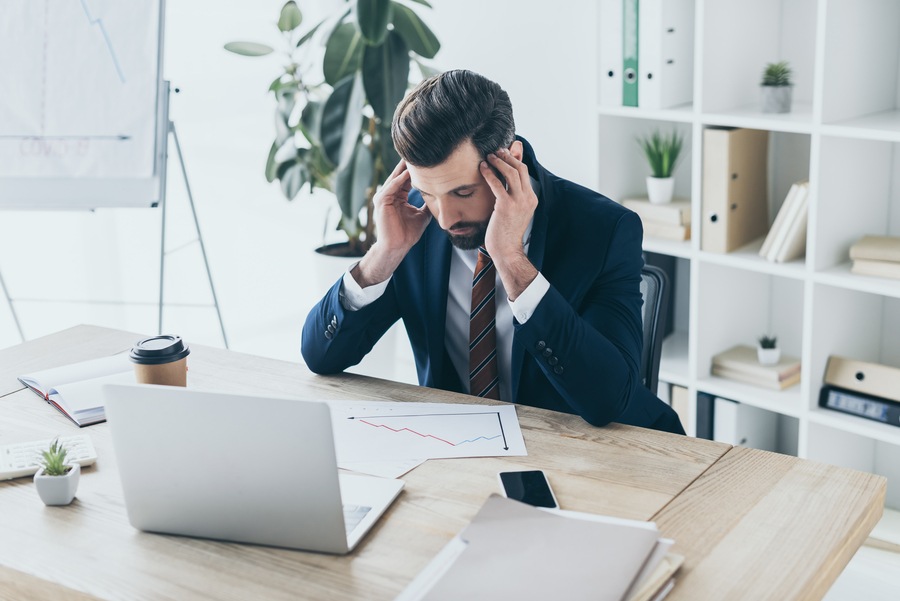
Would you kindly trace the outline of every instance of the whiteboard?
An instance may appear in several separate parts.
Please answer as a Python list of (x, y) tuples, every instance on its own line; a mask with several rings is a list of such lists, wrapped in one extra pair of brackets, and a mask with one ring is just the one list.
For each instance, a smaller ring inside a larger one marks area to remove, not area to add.
[(165, 145), (168, 129), (166, 89), (162, 81), (163, 0), (0, 0), (0, 203), (0, 208), (67, 209), (90, 209), (100, 207), (151, 206), (160, 200), (160, 182), (164, 175)]

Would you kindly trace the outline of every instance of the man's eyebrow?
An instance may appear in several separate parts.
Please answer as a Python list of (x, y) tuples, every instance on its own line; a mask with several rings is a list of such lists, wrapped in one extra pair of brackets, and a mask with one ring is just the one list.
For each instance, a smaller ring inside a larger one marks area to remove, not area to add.
[[(450, 194), (456, 193), (467, 190), (477, 187), (476, 183), (462, 185), (448, 191), (447, 193)], [(434, 195), (419, 188), (415, 186), (411, 186), (415, 189), (418, 190), (420, 194), (430, 196)]]

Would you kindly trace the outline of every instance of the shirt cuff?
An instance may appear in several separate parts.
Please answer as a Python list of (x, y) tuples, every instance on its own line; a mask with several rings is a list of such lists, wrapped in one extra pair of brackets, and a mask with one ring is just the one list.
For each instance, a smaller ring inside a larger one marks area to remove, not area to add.
[(341, 303), (344, 309), (350, 311), (357, 311), (372, 303), (382, 296), (390, 281), (390, 277), (383, 282), (363, 288), (359, 285), (350, 273), (358, 263), (356, 263), (343, 275), (340, 296)]
[(550, 284), (542, 274), (538, 272), (537, 276), (521, 294), (517, 297), (515, 301), (508, 301), (511, 307), (514, 317), (520, 324), (524, 324), (532, 315), (550, 287)]

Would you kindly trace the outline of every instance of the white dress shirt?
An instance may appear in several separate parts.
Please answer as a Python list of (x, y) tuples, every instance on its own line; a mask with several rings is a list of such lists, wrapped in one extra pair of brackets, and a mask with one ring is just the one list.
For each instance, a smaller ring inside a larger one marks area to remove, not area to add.
[[(478, 250), (463, 250), (453, 247), (451, 256), (445, 328), (445, 346), (462, 384), (463, 391), (469, 392), (469, 327), (473, 277), (477, 259)], [(495, 282), (497, 354), (500, 379), (500, 399), (512, 402), (511, 369), (511, 359), (514, 328), (513, 317), (521, 324), (525, 323), (532, 315), (549, 288), (549, 283), (540, 272), (515, 301), (509, 301), (498, 271)], [(391, 279), (362, 289), (350, 273), (355, 264), (343, 275), (342, 292), (342, 303), (345, 309), (352, 311), (358, 310), (377, 300), (384, 292)], [(524, 251), (528, 251), (533, 218), (523, 237)], [(532, 180), (533, 187), (537, 184)]]

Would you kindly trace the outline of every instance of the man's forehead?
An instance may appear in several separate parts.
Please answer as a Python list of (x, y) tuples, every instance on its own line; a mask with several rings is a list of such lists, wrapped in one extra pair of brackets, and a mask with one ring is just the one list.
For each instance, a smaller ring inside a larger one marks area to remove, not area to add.
[(483, 181), (480, 175), (479, 166), (482, 159), (473, 144), (467, 141), (452, 152), (444, 162), (431, 167), (417, 167), (412, 165), (408, 166), (412, 186), (424, 192), (432, 194), (440, 194), (463, 187), (474, 187), (480, 185)]

